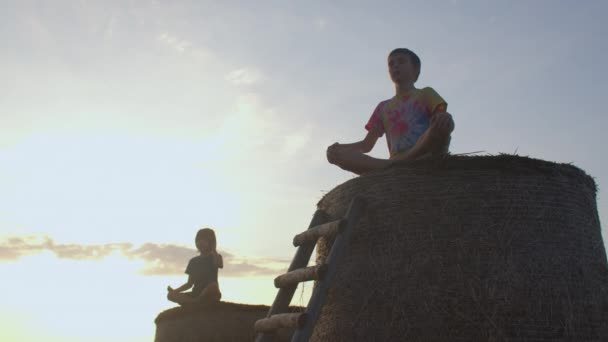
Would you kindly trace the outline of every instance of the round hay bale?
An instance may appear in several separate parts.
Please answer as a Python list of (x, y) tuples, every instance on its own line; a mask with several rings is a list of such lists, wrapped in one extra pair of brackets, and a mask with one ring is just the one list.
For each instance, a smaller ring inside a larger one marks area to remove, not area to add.
[[(508, 155), (495, 156), (454, 157), (405, 163), (348, 181), (327, 193), (317, 206), (335, 219), (342, 218), (354, 196), (363, 196), (369, 205), (355, 228), (346, 254), (341, 260), (326, 302), (313, 334), (314, 341), (608, 341), (608, 268), (596, 205), (596, 188), (593, 179), (574, 166)], [(321, 263), (327, 257), (331, 242), (321, 240), (317, 247), (317, 262)]]
[[(160, 313), (155, 320), (156, 326), (155, 342), (230, 342), (253, 341), (256, 336), (253, 329), (255, 321), (266, 317), (269, 307), (262, 305), (250, 305), (225, 302), (219, 302), (202, 306), (193, 305), (173, 308)], [(291, 340), (293, 329), (280, 329), (274, 337), (273, 342), (286, 342)], [(305, 308), (297, 307), (290, 307), (289, 312), (302, 312)]]

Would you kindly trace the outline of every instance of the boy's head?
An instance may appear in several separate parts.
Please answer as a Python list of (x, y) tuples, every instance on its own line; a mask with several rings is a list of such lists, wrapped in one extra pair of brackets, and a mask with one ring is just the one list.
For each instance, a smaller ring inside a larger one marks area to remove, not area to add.
[(195, 238), (195, 243), (198, 250), (202, 252), (210, 251), (215, 252), (217, 243), (215, 234), (213, 230), (209, 228), (203, 228), (198, 231)]
[(404, 48), (397, 48), (390, 52), (388, 58), (389, 74), (394, 83), (410, 82), (412, 83), (416, 82), (420, 73), (421, 65), (420, 58), (411, 50)]

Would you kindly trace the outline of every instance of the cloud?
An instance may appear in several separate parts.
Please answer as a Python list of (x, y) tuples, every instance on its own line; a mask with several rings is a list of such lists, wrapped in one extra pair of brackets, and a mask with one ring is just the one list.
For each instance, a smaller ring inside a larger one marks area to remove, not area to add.
[(310, 129), (311, 131), (310, 125), (301, 130), (292, 134), (285, 136), (284, 143), (281, 150), (282, 154), (287, 157), (290, 157), (294, 155), (307, 145), (311, 138)]
[[(155, 276), (183, 274), (186, 266), (189, 259), (198, 254), (197, 250), (177, 245), (165, 244), (144, 243), (141, 247), (124, 251), (122, 254), (131, 259), (143, 260), (146, 264), (141, 273), (145, 275)], [(279, 275), (281, 272), (280, 268), (285, 268), (288, 261), (281, 259), (255, 259), (239, 257), (225, 251), (219, 251), (223, 258), (224, 262), (223, 276), (235, 277), (265, 275)]]
[(177, 51), (181, 53), (185, 52), (194, 45), (190, 41), (177, 37), (165, 32), (164, 32), (156, 37), (161, 42), (171, 47)]
[(47, 251), (54, 253), (59, 259), (82, 260), (100, 260), (116, 251), (127, 251), (132, 248), (132, 244), (128, 243), (117, 243), (97, 245), (57, 244), (47, 236), (14, 236), (7, 238), (0, 243), (0, 261), (14, 261), (19, 259), (24, 256), (38, 254)]
[(48, 237), (23, 236), (21, 237), (8, 237), (0, 246), (0, 261), (10, 261), (17, 260), (23, 256), (35, 254), (39, 253), (47, 249), (51, 246), (52, 242)]
[(133, 245), (129, 243), (120, 243), (97, 245), (60, 244), (58, 245), (53, 243), (53, 241), (49, 239), (50, 243), (50, 247), (48, 249), (55, 253), (58, 258), (76, 260), (100, 260), (116, 251), (128, 251)]
[(222, 155), (222, 159), (238, 163), (242, 163), (244, 158), (248, 158), (254, 155), (259, 148), (266, 149), (268, 144), (272, 142), (277, 133), (281, 130), (282, 126), (273, 108), (266, 107), (258, 95), (254, 93), (250, 93), (238, 96), (235, 102), (234, 107), (225, 117), (221, 125), (209, 140), (209, 146), (216, 151), (221, 151)]
[(254, 68), (242, 68), (231, 71), (224, 77), (227, 81), (235, 85), (250, 85), (258, 83), (262, 81), (264, 77), (263, 73), (259, 70)]
[[(16, 261), (25, 256), (38, 254), (47, 251), (55, 254), (57, 258), (72, 260), (99, 261), (110, 255), (115, 253), (130, 260), (139, 260), (144, 262), (144, 268), (140, 271), (142, 275), (153, 276), (182, 275), (189, 259), (199, 253), (194, 249), (178, 245), (168, 244), (145, 243), (139, 247), (135, 247), (130, 243), (114, 243), (95, 245), (65, 244), (57, 244), (49, 236), (12, 236), (0, 241), (0, 261)], [(222, 276), (233, 277), (268, 275), (279, 275), (287, 266), (290, 260), (266, 258), (248, 258), (234, 255), (225, 251), (219, 251), (224, 260), (224, 268), (221, 272)]]

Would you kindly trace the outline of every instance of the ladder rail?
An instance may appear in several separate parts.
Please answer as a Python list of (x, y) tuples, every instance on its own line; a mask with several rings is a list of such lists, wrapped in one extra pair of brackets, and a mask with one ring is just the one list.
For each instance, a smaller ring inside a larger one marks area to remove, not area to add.
[[(297, 284), (279, 289), (274, 301), (266, 317), (269, 318), (273, 315), (287, 312), (292, 299), (298, 284)], [(313, 251), (316, 243), (309, 243), (298, 247), (298, 248), (288, 270), (290, 272), (307, 266)], [(308, 228), (312, 228), (327, 222), (329, 221), (328, 216), (323, 210), (317, 209), (314, 213)], [(272, 342), (274, 333), (264, 332), (260, 333), (256, 334), (255, 342)]]
[[(352, 199), (344, 218), (331, 222), (328, 214), (320, 209), (316, 209), (307, 231), (294, 237), (294, 245), (299, 245), (287, 273), (275, 278), (275, 284), (279, 289), (274, 301), (265, 319), (258, 320), (255, 325), (256, 335), (255, 342), (273, 342), (276, 329), (283, 327), (296, 327), (291, 342), (307, 342), (311, 337), (326, 300), (333, 279), (337, 271), (340, 260), (347, 249), (354, 227), (362, 216), (367, 204), (363, 198), (357, 196)], [(290, 304), (299, 283), (314, 279), (318, 280), (304, 313), (287, 313)], [(329, 238), (336, 236), (328, 256), (322, 265), (307, 267), (316, 244), (321, 236)]]
[(341, 258), (345, 253), (354, 227), (358, 222), (366, 206), (366, 202), (361, 197), (355, 197), (351, 202), (346, 215), (347, 223), (345, 228), (342, 233), (337, 235), (326, 261), (328, 268), (326, 273), (322, 280), (318, 281), (308, 304), (306, 312), (308, 314), (307, 319), (303, 327), (297, 329), (292, 337), (292, 342), (307, 342), (310, 338), (314, 329), (315, 325), (327, 298), (327, 294), (334, 276), (337, 272), (338, 265)]

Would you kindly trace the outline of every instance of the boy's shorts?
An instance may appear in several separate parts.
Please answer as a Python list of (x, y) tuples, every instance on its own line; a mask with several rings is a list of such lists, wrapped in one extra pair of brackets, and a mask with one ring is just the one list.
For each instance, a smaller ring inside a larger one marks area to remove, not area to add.
[(435, 151), (428, 152), (425, 154), (417, 158), (416, 160), (428, 159), (433, 158), (441, 157), (449, 154), (449, 148), (451, 140), (451, 136), (444, 142), (446, 143), (441, 144), (439, 148)]

